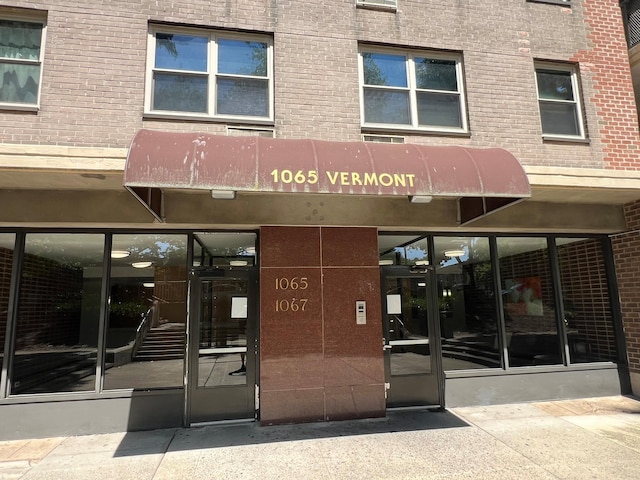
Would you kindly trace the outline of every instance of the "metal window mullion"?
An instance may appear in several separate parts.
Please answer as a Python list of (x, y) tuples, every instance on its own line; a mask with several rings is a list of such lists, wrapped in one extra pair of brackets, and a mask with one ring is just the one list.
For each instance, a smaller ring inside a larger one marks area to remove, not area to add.
[(600, 242), (603, 250), (605, 269), (607, 281), (607, 285), (615, 338), (617, 360), (620, 364), (628, 366), (628, 361), (623, 320), (622, 309), (614, 259), (614, 255), (610, 236), (607, 239)]
[(562, 357), (564, 365), (570, 365), (570, 358), (567, 331), (564, 319), (565, 317), (561, 281), (561, 275), (555, 237), (549, 236), (547, 239), (547, 245), (549, 265), (551, 272), (551, 282), (554, 298), (556, 305), (555, 313), (556, 319), (556, 324), (561, 342)]
[(415, 66), (415, 62), (413, 56), (407, 56), (406, 59), (407, 85), (408, 85), (410, 102), (409, 102), (411, 125), (414, 128), (419, 128), (417, 101), (417, 83)]
[(104, 233), (103, 271), (102, 275), (101, 298), (99, 319), (96, 369), (95, 390), (97, 393), (103, 392), (106, 354), (106, 343), (108, 319), (109, 314), (111, 266), (112, 233)]
[(217, 37), (213, 34), (209, 38), (207, 49), (208, 62), (207, 63), (208, 87), (208, 97), (207, 114), (210, 116), (217, 116), (217, 82), (218, 48)]
[(501, 351), (501, 361), (503, 369), (508, 370), (509, 366), (508, 344), (506, 340), (506, 328), (504, 312), (503, 298), (501, 292), (501, 276), (497, 243), (497, 237), (490, 235), (489, 241), (491, 264), (493, 272), (494, 285), (493, 286), (496, 300), (495, 305), (496, 311), (497, 327), (498, 341)]
[(4, 348), (2, 368), (0, 378), (0, 398), (5, 398), (9, 396), (14, 356), (15, 338), (17, 327), (17, 317), (20, 280), (24, 255), (25, 234), (20, 232), (15, 235), (12, 269), (10, 283), (5, 342)]
[(189, 76), (200, 76), (204, 77), (208, 75), (207, 72), (188, 70), (171, 69), (159, 68), (154, 67), (153, 70), (154, 73), (168, 73)]

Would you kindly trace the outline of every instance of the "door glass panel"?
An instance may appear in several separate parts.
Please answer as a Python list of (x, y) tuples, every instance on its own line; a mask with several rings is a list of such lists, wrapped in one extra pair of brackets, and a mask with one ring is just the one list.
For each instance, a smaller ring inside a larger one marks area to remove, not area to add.
[(435, 237), (434, 242), (436, 263), (439, 316), (444, 370), (453, 370), (479, 368), (501, 368), (501, 350), (498, 337), (498, 327), (496, 301), (494, 290), (494, 278), (490, 255), (489, 242), (487, 237)]
[(551, 277), (547, 243), (546, 238), (524, 237), (498, 238), (497, 242), (501, 279), (501, 291), (503, 303), (507, 346), (510, 366), (521, 366), (555, 364), (562, 363), (561, 351), (557, 325), (553, 287)]
[(427, 318), (428, 311), (426, 282), (423, 276), (414, 277), (387, 277), (384, 287), (386, 298), (386, 310), (388, 326), (388, 346), (390, 346), (390, 363), (391, 375), (402, 375), (431, 373), (431, 359)]
[(200, 300), (198, 374), (198, 387), (211, 387), (227, 385), (246, 385), (247, 318), (247, 281), (243, 279), (233, 278), (214, 279), (202, 280), (200, 284)]

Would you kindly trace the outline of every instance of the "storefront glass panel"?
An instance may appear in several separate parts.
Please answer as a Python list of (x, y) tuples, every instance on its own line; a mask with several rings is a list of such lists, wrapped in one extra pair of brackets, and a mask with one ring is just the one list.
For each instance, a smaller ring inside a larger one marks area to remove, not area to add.
[(589, 238), (556, 238), (562, 290), (564, 319), (569, 349), (570, 363), (581, 363), (603, 361), (616, 361), (617, 355), (615, 336), (602, 243), (599, 239)]
[(187, 284), (187, 236), (168, 234), (129, 234), (113, 236), (109, 298), (109, 311), (106, 342), (104, 389), (179, 387), (183, 385), (183, 366), (185, 343)]
[(434, 237), (435, 261), (443, 361), (444, 370), (453, 370), (479, 368), (501, 368), (501, 362), (499, 334), (493, 272), (488, 237)]
[(10, 233), (0, 233), (0, 368), (2, 367), (4, 358), (4, 350), (6, 338), (7, 319), (9, 307), (9, 299), (12, 271), (14, 246), (15, 242), (15, 235)]
[(26, 235), (20, 287), (10, 391), (11, 395), (79, 391), (94, 391), (95, 382), (101, 290), (103, 270), (104, 234), (54, 234), (32, 233)]
[(563, 363), (557, 324), (553, 286), (546, 238), (522, 237), (498, 238), (497, 242), (501, 281), (501, 292), (504, 311), (506, 338), (510, 366), (550, 365)]

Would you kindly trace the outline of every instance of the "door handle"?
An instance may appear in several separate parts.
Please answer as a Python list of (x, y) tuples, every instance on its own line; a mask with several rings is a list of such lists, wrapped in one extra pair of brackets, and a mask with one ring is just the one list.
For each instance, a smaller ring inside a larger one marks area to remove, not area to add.
[(392, 348), (392, 346), (390, 345), (383, 345), (383, 350), (391, 350)]

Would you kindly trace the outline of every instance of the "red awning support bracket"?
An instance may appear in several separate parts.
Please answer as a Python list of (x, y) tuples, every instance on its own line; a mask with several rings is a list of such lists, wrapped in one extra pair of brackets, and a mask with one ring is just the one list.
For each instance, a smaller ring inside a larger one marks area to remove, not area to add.
[(161, 189), (146, 187), (132, 187), (124, 185), (155, 218), (159, 222), (164, 223), (164, 193)]

